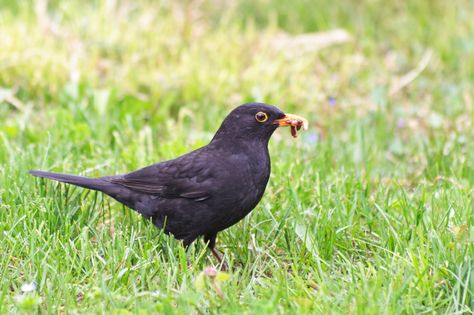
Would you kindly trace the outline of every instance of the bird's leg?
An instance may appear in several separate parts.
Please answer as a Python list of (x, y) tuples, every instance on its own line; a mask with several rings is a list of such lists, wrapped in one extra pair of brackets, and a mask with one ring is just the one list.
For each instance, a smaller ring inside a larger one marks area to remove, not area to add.
[(218, 261), (221, 267), (222, 272), (223, 271), (227, 271), (228, 269), (228, 267), (226, 261), (224, 259), (223, 255), (220, 255), (218, 251), (214, 248), (212, 248), (210, 249), (213, 255)]
[(216, 259), (218, 260), (219, 264), (222, 264), (223, 262), (223, 258), (218, 252), (215, 248), (210, 248), (211, 252)]
[(226, 271), (228, 268), (227, 264), (224, 259), (219, 253), (216, 249), (215, 246), (216, 238), (217, 234), (213, 234), (211, 235), (205, 235), (204, 238), (205, 241), (208, 245), (208, 247), (213, 255), (218, 261), (221, 266), (221, 270)]

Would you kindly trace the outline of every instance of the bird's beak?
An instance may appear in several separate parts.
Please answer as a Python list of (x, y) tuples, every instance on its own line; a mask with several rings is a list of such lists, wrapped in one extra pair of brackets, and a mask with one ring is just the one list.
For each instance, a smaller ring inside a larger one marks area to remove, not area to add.
[(296, 115), (290, 114), (285, 114), (284, 118), (278, 119), (273, 121), (274, 124), (278, 124), (278, 126), (290, 126), (291, 128), (291, 133), (293, 137), (297, 137), (297, 131), (301, 129), (302, 126), (304, 131), (308, 129), (308, 121), (304, 118)]

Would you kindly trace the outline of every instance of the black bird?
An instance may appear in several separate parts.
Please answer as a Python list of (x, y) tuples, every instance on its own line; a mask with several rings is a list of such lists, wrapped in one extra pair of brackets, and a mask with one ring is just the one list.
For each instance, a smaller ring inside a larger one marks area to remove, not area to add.
[(41, 171), (29, 171), (32, 175), (50, 179), (102, 192), (140, 213), (145, 217), (151, 219), (154, 225), (181, 240), (186, 247), (201, 235), (213, 254), (221, 262), (221, 258), (214, 248), (217, 233), (235, 224), (247, 215), (258, 203), (261, 199), (269, 179), (271, 167), (268, 146), (269, 138), (279, 126), (291, 126), (291, 133), (296, 138), (296, 131), (302, 127), (307, 128), (307, 120), (295, 115), (285, 114), (276, 107), (261, 103), (248, 103), (235, 108), (225, 119), (209, 144), (175, 159), (162, 162), (122, 175), (93, 178)]

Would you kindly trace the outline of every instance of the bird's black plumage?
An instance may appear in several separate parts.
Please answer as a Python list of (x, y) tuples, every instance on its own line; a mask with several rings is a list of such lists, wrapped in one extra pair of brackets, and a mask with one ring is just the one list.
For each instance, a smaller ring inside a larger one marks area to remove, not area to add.
[(158, 227), (180, 239), (188, 246), (198, 237), (203, 235), (209, 246), (213, 250), (217, 233), (231, 226), (246, 216), (258, 203), (262, 197), (270, 175), (270, 159), (268, 149), (268, 140), (279, 125), (290, 125), (280, 123), (287, 116), (275, 106), (259, 103), (252, 103), (239, 106), (227, 116), (209, 144), (175, 159), (159, 163), (122, 175), (92, 178), (40, 171), (30, 171), (32, 175), (51, 179), (103, 192), (148, 218)]

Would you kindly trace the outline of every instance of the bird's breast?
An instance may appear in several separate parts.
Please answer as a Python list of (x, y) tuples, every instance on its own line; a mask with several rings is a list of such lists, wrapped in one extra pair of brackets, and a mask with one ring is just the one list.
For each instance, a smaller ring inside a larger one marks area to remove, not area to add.
[(220, 180), (225, 184), (226, 188), (221, 187), (218, 194), (215, 195), (216, 209), (219, 215), (219, 220), (222, 224), (222, 229), (234, 224), (247, 215), (258, 203), (262, 197), (269, 179), (270, 173), (270, 161), (268, 154), (262, 153), (254, 152), (251, 154), (242, 153), (233, 155), (226, 159), (224, 164), (228, 172), (222, 172), (223, 176)]

